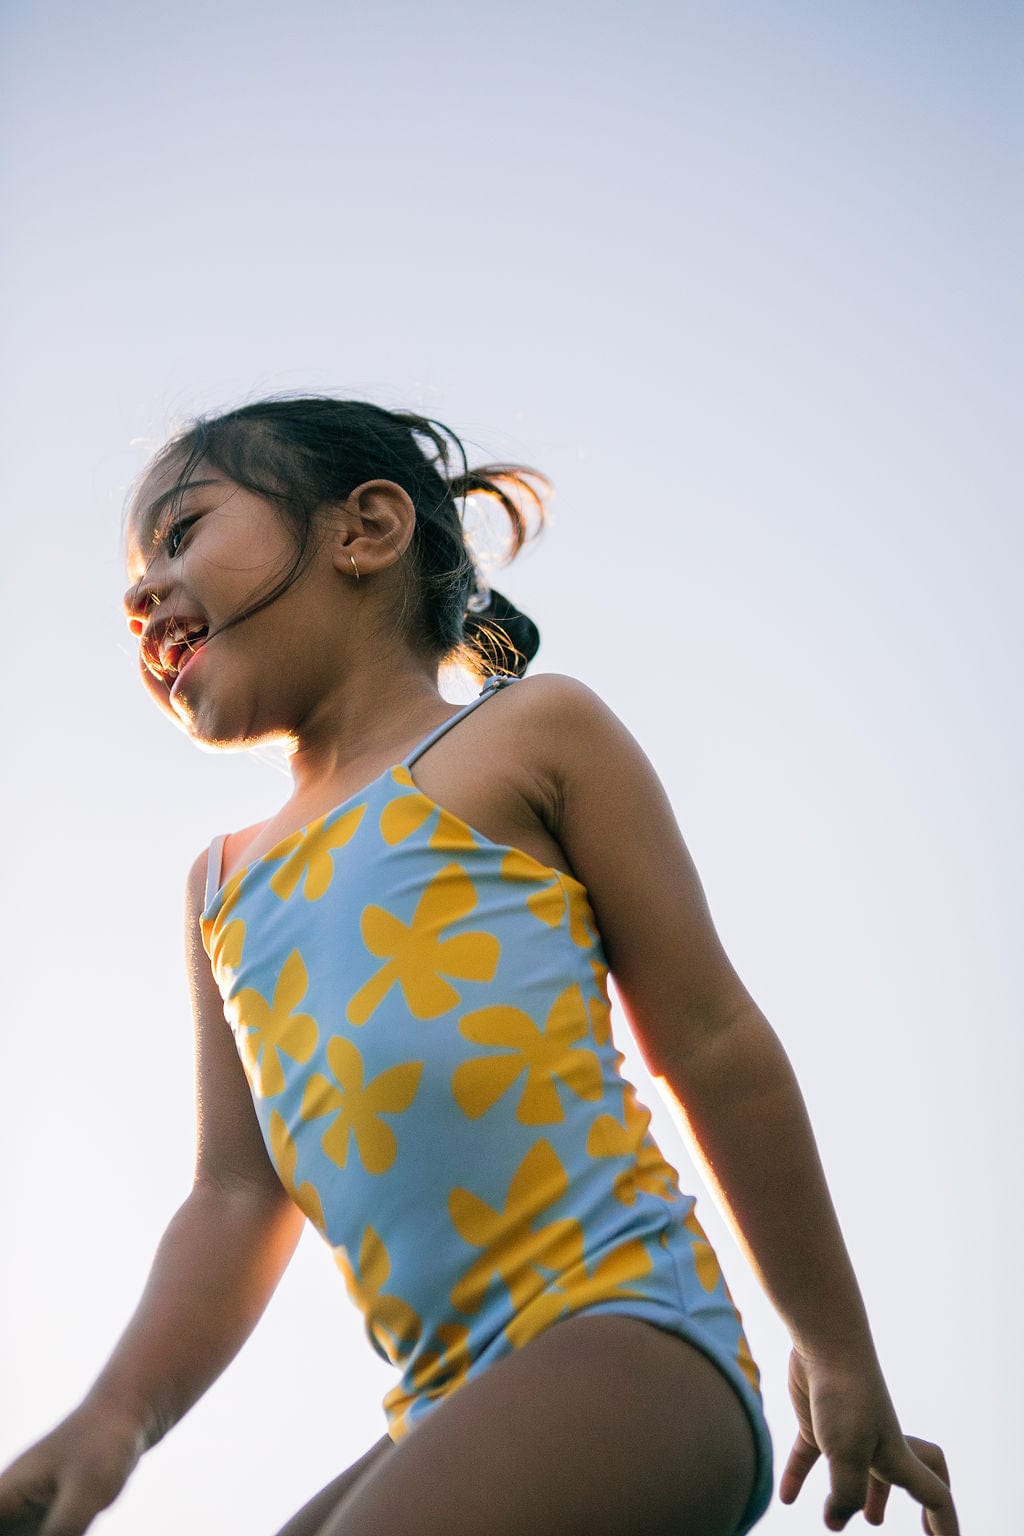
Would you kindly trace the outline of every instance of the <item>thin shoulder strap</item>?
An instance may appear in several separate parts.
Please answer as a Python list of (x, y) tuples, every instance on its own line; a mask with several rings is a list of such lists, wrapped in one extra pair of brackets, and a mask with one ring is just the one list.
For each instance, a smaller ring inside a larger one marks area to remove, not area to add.
[(224, 845), (228, 834), (219, 834), (212, 839), (208, 851), (208, 857), (204, 908), (208, 908), (220, 887)]
[(403, 761), (403, 766), (408, 770), (438, 740), (487, 699), (506, 685), (516, 682), (519, 678), (506, 674), (496, 674), (488, 678), (480, 694), (439, 726), (420, 742)]

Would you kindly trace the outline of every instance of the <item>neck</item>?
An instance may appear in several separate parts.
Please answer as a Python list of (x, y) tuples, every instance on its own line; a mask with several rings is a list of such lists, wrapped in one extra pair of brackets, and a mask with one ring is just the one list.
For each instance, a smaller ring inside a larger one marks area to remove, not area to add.
[(288, 743), (295, 800), (312, 801), (331, 793), (342, 799), (345, 792), (357, 790), (383, 769), (400, 760), (418, 741), (451, 712), (439, 692), (436, 666), (404, 652), (349, 671), (319, 700)]

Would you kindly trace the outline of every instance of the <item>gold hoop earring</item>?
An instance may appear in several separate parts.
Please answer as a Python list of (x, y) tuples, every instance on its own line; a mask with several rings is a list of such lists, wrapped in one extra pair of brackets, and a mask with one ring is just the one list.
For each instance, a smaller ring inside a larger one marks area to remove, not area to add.
[(360, 580), (360, 574), (354, 557), (350, 552), (349, 558), (353, 568), (357, 582)]

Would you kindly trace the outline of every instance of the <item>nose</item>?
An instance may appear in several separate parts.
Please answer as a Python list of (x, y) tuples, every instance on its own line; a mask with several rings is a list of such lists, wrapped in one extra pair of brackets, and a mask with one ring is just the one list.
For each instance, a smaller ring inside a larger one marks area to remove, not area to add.
[(128, 588), (124, 595), (123, 605), (129, 628), (135, 637), (140, 637), (144, 630), (146, 621), (152, 610), (160, 604), (161, 598), (148, 576), (143, 576), (139, 581)]

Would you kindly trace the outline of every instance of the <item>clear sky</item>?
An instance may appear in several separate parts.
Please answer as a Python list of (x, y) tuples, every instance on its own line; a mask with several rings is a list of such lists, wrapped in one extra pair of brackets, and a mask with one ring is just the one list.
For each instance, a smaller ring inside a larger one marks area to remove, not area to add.
[[(175, 420), (277, 390), (351, 393), (448, 419), (482, 458), (523, 458), (549, 472), (558, 490), (551, 530), (505, 580), (545, 636), (537, 668), (577, 674), (606, 697), (647, 748), (667, 783), (731, 958), (785, 1041), (803, 1084), (905, 1427), (946, 1445), (968, 1533), (1008, 1536), (1020, 1526), (1008, 1489), (1020, 1445), (1020, 1138), (1021, 722), (1021, 8), (1007, 0), (588, 4), (181, 0), (174, 6), (5, 0), (0, 15), (3, 240), (1, 270), (5, 668), (4, 1094), (0, 1461), (74, 1405), (130, 1312), (164, 1222), (188, 1188), (191, 1153), (191, 1040), (180, 954), (181, 890), (189, 863), (213, 834), (267, 815), (286, 787), (266, 761), (198, 754), (146, 701), (120, 611), (120, 511), (127, 483)], [(379, 1400), (390, 1376), (371, 1355), (328, 1255), (308, 1236), (255, 1338), (222, 1382), (138, 1472), (101, 1536), (170, 1536), (188, 1528), (264, 1536), (383, 1430)], [(781, 1461), (790, 1443), (785, 1337), (705, 1195), (701, 1202), (762, 1367)], [(794, 1511), (772, 1508), (765, 1536), (820, 1531), (821, 1475)], [(920, 1528), (901, 1498), (887, 1528)], [(685, 1159), (664, 1116), (666, 1151)]]

